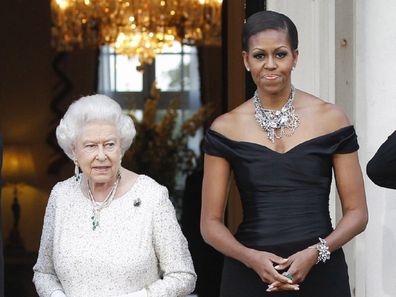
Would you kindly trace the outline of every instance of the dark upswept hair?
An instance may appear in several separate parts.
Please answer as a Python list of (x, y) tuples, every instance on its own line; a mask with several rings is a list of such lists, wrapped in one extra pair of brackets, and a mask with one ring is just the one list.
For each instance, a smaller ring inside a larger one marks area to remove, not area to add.
[(279, 30), (285, 31), (288, 35), (290, 44), (293, 50), (298, 49), (298, 34), (297, 29), (295, 25), (290, 18), (283, 14), (273, 11), (261, 11), (254, 14), (249, 17), (244, 25), (242, 35), (242, 48), (244, 51), (248, 51), (248, 46), (249, 38), (254, 35), (262, 31), (270, 29)]

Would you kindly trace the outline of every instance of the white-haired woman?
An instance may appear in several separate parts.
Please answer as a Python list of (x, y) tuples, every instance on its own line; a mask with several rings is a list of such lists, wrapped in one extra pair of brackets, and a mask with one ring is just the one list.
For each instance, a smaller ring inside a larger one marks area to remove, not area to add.
[(121, 166), (122, 157), (131, 144), (136, 131), (130, 117), (124, 115), (118, 103), (105, 95), (94, 95), (80, 98), (70, 106), (57, 128), (56, 134), (59, 144), (67, 155), (75, 164), (75, 176), (55, 185), (50, 195), (46, 211), (38, 258), (34, 268), (34, 282), (39, 296), (46, 297), (66, 296), (71, 297), (105, 296), (132, 297), (186, 296), (194, 289), (196, 277), (186, 240), (182, 234), (166, 189), (147, 176), (134, 173)]

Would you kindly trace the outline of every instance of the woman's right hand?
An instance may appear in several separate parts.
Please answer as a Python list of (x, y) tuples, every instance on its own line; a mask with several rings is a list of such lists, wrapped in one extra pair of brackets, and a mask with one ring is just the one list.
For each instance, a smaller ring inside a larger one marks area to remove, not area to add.
[(274, 254), (269, 252), (262, 251), (251, 249), (249, 259), (247, 265), (257, 273), (263, 282), (270, 284), (277, 283), (281, 283), (281, 290), (289, 290), (294, 291), (299, 289), (298, 284), (293, 284), (293, 282), (285, 276), (278, 272), (273, 266), (281, 265), (287, 263), (288, 259), (285, 259)]

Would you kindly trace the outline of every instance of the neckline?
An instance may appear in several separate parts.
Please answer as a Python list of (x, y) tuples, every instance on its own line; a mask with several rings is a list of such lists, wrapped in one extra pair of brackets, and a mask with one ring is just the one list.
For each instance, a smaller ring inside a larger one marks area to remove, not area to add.
[(267, 150), (275, 154), (280, 155), (285, 155), (290, 153), (302, 146), (311, 142), (319, 140), (319, 139), (334, 135), (343, 132), (344, 130), (353, 129), (354, 125), (350, 125), (343, 127), (331, 132), (314, 137), (301, 142), (284, 152), (279, 152), (270, 148), (265, 145), (258, 143), (247, 141), (239, 140), (235, 140), (228, 137), (214, 130), (208, 128), (208, 132), (210, 132), (222, 138), (234, 143), (239, 144), (243, 144), (256, 146)]
[[(127, 196), (137, 188), (137, 186), (145, 175), (143, 174), (138, 174), (138, 175), (135, 181), (132, 185), (125, 193), (118, 197), (113, 199), (112, 203), (116, 202), (117, 201), (121, 201), (125, 199), (123, 198)], [(89, 197), (86, 197), (81, 188), (80, 184), (78, 182), (78, 188), (82, 196), (85, 198), (90, 202)], [(73, 176), (72, 178), (74, 178)]]

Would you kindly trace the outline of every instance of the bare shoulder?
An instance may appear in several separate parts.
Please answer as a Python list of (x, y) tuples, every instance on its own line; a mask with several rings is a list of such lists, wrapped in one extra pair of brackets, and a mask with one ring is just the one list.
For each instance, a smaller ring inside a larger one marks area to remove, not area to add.
[(231, 112), (227, 112), (217, 117), (212, 123), (210, 127), (210, 129), (220, 133), (223, 134), (229, 127), (229, 123), (232, 123), (233, 114)]
[(253, 110), (251, 106), (252, 104), (250, 100), (248, 100), (234, 109), (228, 112), (221, 115), (214, 120), (210, 128), (210, 129), (215, 131), (230, 138), (239, 139), (238, 134), (240, 134), (242, 130), (246, 128), (246, 125), (249, 125), (249, 123), (253, 114)]
[(324, 118), (328, 124), (332, 131), (333, 130), (337, 130), (346, 126), (350, 125), (350, 122), (347, 116), (341, 107), (335, 104), (326, 102), (323, 106), (323, 112)]
[(350, 122), (347, 116), (341, 107), (335, 104), (327, 102), (311, 94), (300, 91), (300, 99), (299, 108), (302, 112), (306, 119), (310, 119), (314, 125), (318, 125), (322, 127), (324, 133), (329, 133), (350, 125)]

